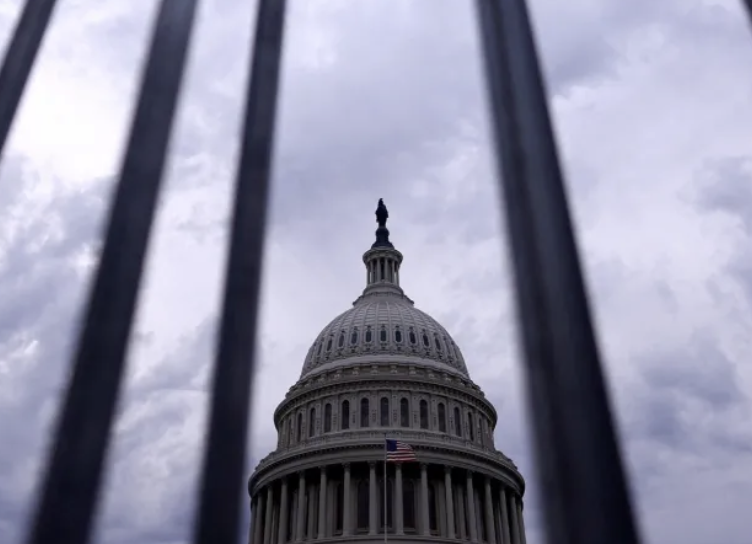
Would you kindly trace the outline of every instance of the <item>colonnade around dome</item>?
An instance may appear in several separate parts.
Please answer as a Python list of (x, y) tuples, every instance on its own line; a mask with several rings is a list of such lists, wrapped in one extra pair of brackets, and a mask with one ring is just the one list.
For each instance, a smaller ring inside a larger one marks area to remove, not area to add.
[(447, 465), (428, 463), (388, 463), (369, 461), (325, 465), (288, 474), (270, 482), (256, 491), (253, 501), (250, 544), (283, 544), (313, 541), (383, 541), (385, 528), (388, 540), (445, 540), (493, 544), (525, 544), (525, 536), (521, 497), (511, 485), (490, 475)]

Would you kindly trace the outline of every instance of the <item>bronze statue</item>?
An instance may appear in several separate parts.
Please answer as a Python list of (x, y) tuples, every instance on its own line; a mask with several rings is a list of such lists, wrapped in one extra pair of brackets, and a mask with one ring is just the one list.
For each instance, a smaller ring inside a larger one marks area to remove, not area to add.
[(389, 216), (388, 211), (381, 197), (378, 202), (377, 209), (375, 213), (379, 227), (385, 227), (387, 220)]

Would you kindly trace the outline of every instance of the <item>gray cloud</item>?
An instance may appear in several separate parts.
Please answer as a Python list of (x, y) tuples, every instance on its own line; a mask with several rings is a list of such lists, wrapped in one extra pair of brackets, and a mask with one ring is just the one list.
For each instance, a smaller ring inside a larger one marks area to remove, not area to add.
[[(749, 421), (752, 375), (746, 367), (752, 304), (748, 143), (751, 46), (739, 6), (728, 2), (575, 1), (565, 4), (542, 0), (532, 4), (610, 382), (637, 503), (649, 542), (746, 542), (745, 513), (752, 504)], [(485, 122), (485, 102), (472, 12), (468, 3), (450, 0), (329, 2), (292, 4), (281, 105), (270, 237), (267, 248), (259, 362), (248, 470), (275, 444), (270, 413), (299, 373), (302, 358), (318, 331), (358, 295), (364, 275), (358, 258), (372, 238), (374, 201), (383, 196), (390, 206), (393, 238), (405, 256), (403, 283), (418, 305), (444, 323), (462, 347), (473, 375), (499, 409), (498, 442), (528, 476), (527, 525), (531, 544), (542, 541), (537, 487), (529, 449), (508, 278)], [(0, 450), (0, 541), (18, 542), (61, 387), (90, 268), (107, 193), (107, 181), (115, 171), (153, 12), (116, 0), (103, 4), (63, 2), (11, 142), (0, 180), (0, 442), (14, 446)], [(253, 7), (227, 0), (203, 2), (173, 146), (173, 153), (149, 259), (97, 535), (102, 543), (185, 542), (190, 531), (220, 279)], [(0, 11), (0, 29), (9, 30), (7, 11)]]

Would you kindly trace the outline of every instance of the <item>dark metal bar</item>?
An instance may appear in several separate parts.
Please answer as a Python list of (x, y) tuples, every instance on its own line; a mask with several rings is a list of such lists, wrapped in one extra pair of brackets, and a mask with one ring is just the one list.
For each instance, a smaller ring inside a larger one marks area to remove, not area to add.
[(57, 0), (27, 0), (14, 32), (3, 63), (0, 69), (0, 155), (3, 150), (22, 95), (42, 42)]
[(282, 54), (286, 0), (259, 0), (254, 43), (250, 70), (240, 159), (236, 183), (232, 227), (214, 372), (206, 449), (202, 470), (201, 491), (194, 542), (198, 544), (237, 544), (240, 520), (240, 505), (245, 487), (247, 430), (250, 415), (252, 383), (255, 373), (258, 308), (269, 188), (274, 140), (276, 108)]
[(197, 0), (163, 0), (158, 14), (128, 143), (109, 218), (103, 251), (85, 315), (71, 380), (62, 408), (47, 474), (42, 486), (40, 501), (32, 525), (29, 540), (30, 544), (83, 544), (88, 541), (125, 362), (126, 354), (150, 231), (152, 224), (196, 10)]
[(477, 0), (494, 134), (510, 242), (525, 359), (527, 394), (531, 415), (537, 465), (549, 544), (635, 544), (638, 538), (598, 352), (547, 105), (547, 100), (525, 0)]

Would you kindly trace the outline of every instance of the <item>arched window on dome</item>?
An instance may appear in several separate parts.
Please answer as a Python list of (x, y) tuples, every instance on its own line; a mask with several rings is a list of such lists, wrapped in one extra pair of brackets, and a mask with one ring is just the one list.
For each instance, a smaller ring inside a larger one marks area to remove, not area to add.
[(388, 336), (386, 328), (383, 324), (380, 330), (380, 341), (383, 342), (387, 342), (388, 338)]
[(410, 530), (416, 530), (415, 515), (415, 489), (414, 482), (410, 479), (405, 479), (403, 482), (403, 520), (404, 528)]
[(389, 426), (389, 401), (388, 397), (382, 397), (380, 401), (380, 423), (383, 428)]
[(343, 400), (341, 407), (341, 429), (346, 430), (350, 428), (350, 404), (348, 400)]
[(345, 341), (345, 334), (343, 330), (340, 334), (338, 341), (338, 346), (340, 349), (344, 347)]
[(357, 328), (354, 328), (351, 334), (350, 341), (351, 345), (356, 345), (358, 341), (358, 332)]
[(416, 345), (417, 343), (417, 337), (413, 329), (411, 328), (410, 327), (409, 334), (409, 341), (411, 345)]
[(330, 352), (332, 347), (333, 341), (333, 337), (331, 336), (328, 338), (326, 350), (328, 352)]
[(394, 334), (395, 342), (399, 344), (401, 344), (403, 340), (402, 332), (401, 331), (398, 325), (395, 329)]
[(315, 433), (316, 435), (316, 408), (311, 408), (311, 410), (308, 414), (308, 438), (312, 438)]
[(366, 330), (365, 337), (365, 342), (367, 343), (371, 343), (372, 341), (372, 331), (370, 326), (368, 326)]
[(430, 343), (429, 338), (426, 332), (424, 331), (423, 330), (422, 338), (424, 347), (427, 348), (431, 347), (430, 346)]
[(303, 419), (303, 417), (302, 413), (298, 413), (297, 418), (297, 437), (296, 442), (299, 443), (302, 441)]
[(363, 428), (369, 427), (369, 398), (362, 398), (360, 405), (360, 427)]
[(320, 341), (318, 347), (317, 351), (317, 355), (321, 356), (323, 345), (323, 341)]
[(455, 433), (457, 437), (462, 437), (462, 421), (459, 407), (454, 407), (454, 417)]
[(439, 432), (446, 433), (446, 416), (445, 407), (444, 403), (439, 403), (437, 409), (438, 407), (438, 420)]
[(434, 340), (435, 348), (438, 350), (436, 351), (442, 352), (443, 350), (438, 334), (434, 334)]
[(428, 404), (426, 400), (421, 400), (419, 405), (420, 419), (420, 425), (421, 429), (428, 429), (429, 425)]
[(468, 437), (470, 441), (475, 441), (474, 422), (473, 414), (469, 412), (468, 412), (467, 416), (468, 424)]
[(357, 488), (357, 517), (356, 515), (357, 526), (356, 526), (359, 531), (368, 530), (369, 526), (369, 482), (365, 479), (359, 481)]
[(446, 336), (442, 336), (444, 345), (447, 347), (447, 353), (449, 358), (452, 359), (453, 357), (451, 346)]
[(324, 410), (324, 433), (329, 433), (332, 429), (332, 406), (330, 403), (326, 403)]
[(406, 398), (402, 398), (400, 402), (400, 423), (401, 427), (410, 427), (409, 400)]
[(315, 408), (311, 407), (309, 414), (308, 429), (308, 437), (311, 438), (314, 436), (315, 432), (315, 424), (316, 412)]

